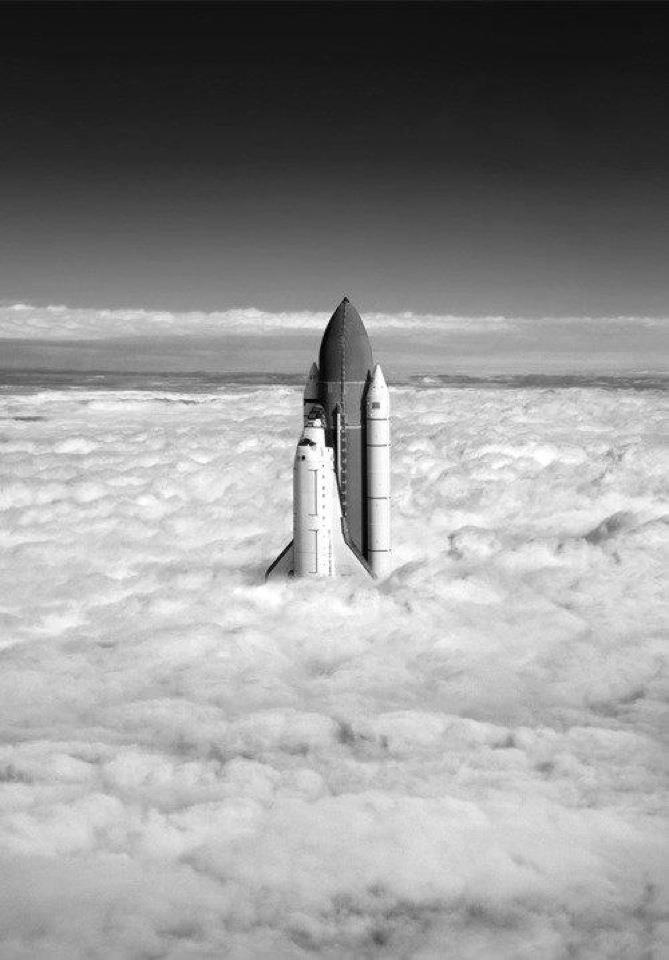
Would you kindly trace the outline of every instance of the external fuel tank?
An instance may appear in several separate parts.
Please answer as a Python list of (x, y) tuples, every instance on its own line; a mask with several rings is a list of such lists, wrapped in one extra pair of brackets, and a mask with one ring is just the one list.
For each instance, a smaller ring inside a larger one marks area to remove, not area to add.
[(334, 448), (341, 503), (350, 541), (362, 555), (366, 556), (367, 538), (365, 474), (366, 461), (364, 393), (371, 378), (372, 352), (368, 336), (359, 314), (348, 298), (344, 298), (334, 312), (324, 333), (319, 352), (319, 399), (324, 411), (327, 425), (326, 442)]

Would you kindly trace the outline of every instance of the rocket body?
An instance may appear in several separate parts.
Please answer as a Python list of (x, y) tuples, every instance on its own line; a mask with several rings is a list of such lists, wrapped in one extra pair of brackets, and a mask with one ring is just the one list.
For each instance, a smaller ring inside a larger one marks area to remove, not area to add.
[[(339, 489), (349, 537), (359, 551), (365, 556), (367, 545), (366, 514), (364, 473), (365, 469), (364, 404), (363, 400), (370, 378), (372, 363), (372, 352), (368, 336), (358, 312), (345, 298), (333, 313), (323, 336), (319, 353), (319, 398), (324, 410), (326, 420), (330, 428), (327, 439), (337, 452)], [(337, 411), (339, 416), (339, 430), (337, 434), (335, 419)]]
[(293, 526), (294, 570), (295, 576), (333, 576), (332, 523), (332, 501), (333, 495), (332, 482), (334, 478), (332, 450), (325, 445), (325, 435), (323, 425), (318, 418), (307, 425), (297, 446), (294, 463), (293, 486), (294, 519)]
[(366, 397), (366, 447), (367, 459), (366, 468), (367, 490), (367, 555), (372, 572), (378, 577), (385, 576), (390, 570), (390, 421), (389, 392), (381, 368), (377, 364)]
[(319, 404), (319, 370), (317, 364), (313, 362), (305, 385), (303, 400), (304, 423), (306, 424), (310, 415)]
[(268, 569), (267, 575), (328, 576), (364, 573), (372, 577), (383, 576), (390, 570), (390, 430), (388, 390), (380, 366), (373, 368), (371, 345), (358, 311), (344, 298), (331, 317), (321, 341), (318, 366), (313, 363), (304, 390), (304, 429), (297, 447), (294, 464), (294, 484), (293, 539)]

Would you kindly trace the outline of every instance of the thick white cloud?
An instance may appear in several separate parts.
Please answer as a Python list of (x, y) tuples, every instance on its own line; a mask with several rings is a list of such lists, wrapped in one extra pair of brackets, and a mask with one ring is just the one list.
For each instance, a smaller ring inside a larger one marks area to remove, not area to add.
[[(102, 339), (137, 336), (211, 336), (235, 333), (260, 334), (288, 330), (321, 330), (329, 318), (329, 313), (322, 311), (271, 312), (250, 308), (241, 308), (210, 312), (197, 311), (179, 312), (142, 309), (114, 309), (76, 308), (60, 305), (41, 307), (18, 303), (0, 307), (0, 338), (75, 340), (80, 339)], [(602, 329), (625, 327), (652, 329), (666, 327), (667, 318), (636, 317), (608, 317), (514, 318), (502, 316), (467, 317), (444, 314), (424, 314), (407, 311), (395, 313), (371, 312), (365, 311), (365, 323), (370, 329), (397, 332), (430, 331), (484, 335), (513, 331), (534, 330), (537, 326), (566, 328), (579, 327)]]
[[(327, 322), (329, 313), (316, 311), (271, 312), (251, 308), (241, 308), (210, 312), (197, 311), (177, 312), (141, 309), (110, 309), (76, 308), (60, 305), (40, 307), (20, 303), (0, 308), (0, 337), (73, 339), (84, 338), (102, 339), (116, 337), (163, 335), (184, 336), (238, 333), (255, 334), (286, 330), (321, 330)], [(406, 328), (413, 329), (463, 330), (477, 333), (509, 329), (511, 321), (502, 316), (468, 317), (403, 312), (394, 314), (382, 313), (365, 313), (365, 323), (371, 329), (402, 330)]]
[(289, 388), (231, 389), (215, 394), (79, 392), (4, 394), (0, 413), (1, 489), (0, 849), (5, 883), (0, 884), (0, 956), (9, 958), (262, 957), (389, 958), (658, 958), (666, 953), (666, 821), (663, 817), (662, 713), (667, 620), (667, 453), (660, 440), (667, 407), (659, 394), (589, 390), (394, 390), (394, 574), (381, 585), (262, 583), (262, 569), (290, 536), (292, 448), (299, 428), (300, 393)]

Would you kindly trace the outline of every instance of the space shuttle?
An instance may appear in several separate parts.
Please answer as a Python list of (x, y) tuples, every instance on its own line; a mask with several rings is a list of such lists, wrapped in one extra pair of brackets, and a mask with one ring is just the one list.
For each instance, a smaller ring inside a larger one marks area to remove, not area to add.
[(303, 428), (295, 453), (293, 473), (293, 537), (266, 571), (266, 579), (277, 577), (385, 577), (391, 568), (390, 493), (390, 409), (388, 388), (380, 365), (373, 365), (370, 341), (358, 311), (345, 296), (335, 310), (325, 330), (320, 347), (318, 365), (313, 363), (304, 389)]

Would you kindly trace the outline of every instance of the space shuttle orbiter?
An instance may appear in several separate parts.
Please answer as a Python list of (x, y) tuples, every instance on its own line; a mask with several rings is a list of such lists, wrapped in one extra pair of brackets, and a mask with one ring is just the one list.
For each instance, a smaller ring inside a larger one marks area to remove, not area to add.
[(371, 346), (360, 316), (348, 299), (344, 298), (331, 317), (321, 341), (318, 366), (313, 363), (304, 390), (304, 428), (295, 453), (293, 477), (293, 538), (267, 570), (266, 578), (277, 576), (343, 576), (361, 574), (379, 578), (389, 573), (391, 560), (390, 525), (390, 442), (389, 393), (380, 365), (373, 366)]

